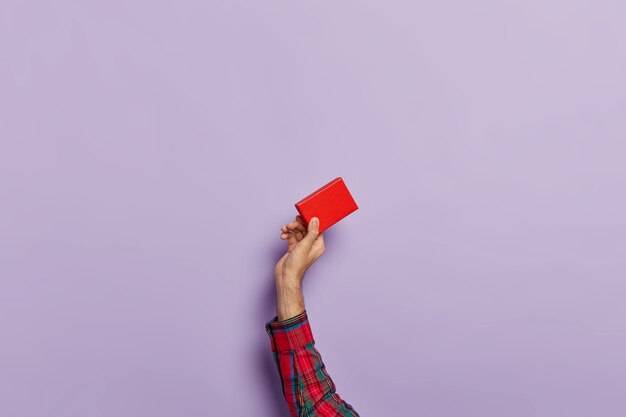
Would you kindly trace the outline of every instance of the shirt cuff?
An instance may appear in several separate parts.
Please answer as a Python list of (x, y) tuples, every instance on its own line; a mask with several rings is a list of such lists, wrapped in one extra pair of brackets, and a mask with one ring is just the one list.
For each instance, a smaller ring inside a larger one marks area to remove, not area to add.
[(266, 323), (266, 330), (270, 338), (272, 351), (286, 351), (295, 350), (307, 344), (313, 342), (313, 338), (306, 311), (306, 310), (295, 316), (279, 322), (276, 315), (271, 321)]

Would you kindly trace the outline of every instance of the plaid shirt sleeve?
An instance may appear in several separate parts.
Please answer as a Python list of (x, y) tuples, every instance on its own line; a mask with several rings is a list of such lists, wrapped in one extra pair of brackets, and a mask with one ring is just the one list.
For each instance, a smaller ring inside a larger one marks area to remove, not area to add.
[(283, 321), (278, 321), (276, 316), (270, 321), (266, 323), (266, 330), (269, 335), (274, 362), (281, 378), (282, 390), (292, 417), (339, 417), (343, 416), (352, 417), (360, 417), (357, 412), (335, 392), (335, 385), (326, 370), (319, 352), (314, 346), (314, 342), (306, 311)]

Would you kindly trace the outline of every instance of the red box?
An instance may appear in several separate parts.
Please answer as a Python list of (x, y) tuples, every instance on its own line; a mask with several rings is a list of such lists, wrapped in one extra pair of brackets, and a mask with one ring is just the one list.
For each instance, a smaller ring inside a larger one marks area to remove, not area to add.
[(307, 196), (294, 205), (307, 226), (311, 218), (318, 217), (320, 222), (319, 231), (320, 233), (327, 229), (351, 213), (358, 209), (357, 205), (341, 177), (337, 177), (328, 183)]

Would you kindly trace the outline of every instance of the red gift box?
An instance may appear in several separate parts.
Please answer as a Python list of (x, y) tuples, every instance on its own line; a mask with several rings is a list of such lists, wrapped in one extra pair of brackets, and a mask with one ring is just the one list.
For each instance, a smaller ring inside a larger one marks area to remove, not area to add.
[(328, 183), (307, 196), (294, 205), (307, 226), (311, 218), (318, 217), (319, 221), (319, 231), (320, 233), (327, 229), (351, 213), (358, 209), (357, 205), (344, 182), (342, 177), (337, 177)]

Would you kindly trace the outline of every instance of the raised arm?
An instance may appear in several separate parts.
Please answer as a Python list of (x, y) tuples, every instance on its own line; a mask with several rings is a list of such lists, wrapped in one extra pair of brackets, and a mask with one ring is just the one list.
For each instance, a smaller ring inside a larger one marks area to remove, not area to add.
[(340, 416), (359, 417), (358, 413), (336, 393), (335, 384), (328, 374), (320, 354), (315, 347), (315, 343), (304, 304), (302, 289), (302, 281), (305, 272), (312, 263), (324, 253), (325, 248), (322, 234), (318, 233), (319, 224), (316, 218), (312, 219), (307, 228), (298, 215), (295, 221), (282, 227), (281, 239), (288, 241), (288, 249), (278, 262), (275, 269), (277, 315), (270, 321), (266, 323), (266, 329), (270, 338), (272, 354), (281, 379), (283, 393), (292, 417), (335, 417)]

